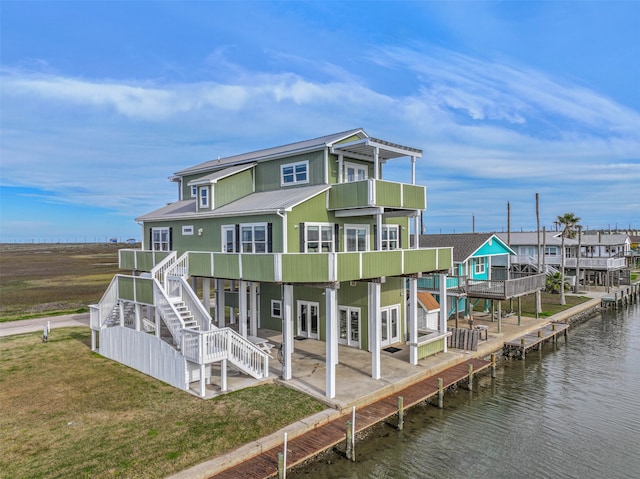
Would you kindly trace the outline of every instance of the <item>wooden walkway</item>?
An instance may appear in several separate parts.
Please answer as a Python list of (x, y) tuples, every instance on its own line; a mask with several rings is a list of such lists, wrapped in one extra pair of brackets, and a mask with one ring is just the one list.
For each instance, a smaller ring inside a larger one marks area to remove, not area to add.
[(520, 337), (504, 343), (503, 352), (504, 356), (519, 357), (524, 359), (528, 350), (541, 347), (543, 343), (549, 340), (557, 340), (558, 335), (562, 335), (566, 338), (570, 325), (565, 323), (552, 323), (544, 326), (535, 331), (531, 332)]
[[(469, 364), (473, 367), (474, 374), (491, 366), (491, 362), (480, 359), (470, 359), (464, 362), (447, 369), (434, 376), (422, 380), (375, 402), (356, 410), (355, 429), (357, 434), (376, 424), (384, 421), (398, 412), (398, 397), (402, 396), (405, 409), (438, 395), (438, 379), (441, 378), (445, 389), (467, 378), (469, 374)], [(345, 442), (347, 422), (353, 417), (350, 412), (339, 418), (288, 441), (287, 454), (287, 463), (288, 469), (341, 443)], [(278, 453), (283, 452), (281, 444), (211, 477), (217, 479), (266, 479), (277, 475)]]

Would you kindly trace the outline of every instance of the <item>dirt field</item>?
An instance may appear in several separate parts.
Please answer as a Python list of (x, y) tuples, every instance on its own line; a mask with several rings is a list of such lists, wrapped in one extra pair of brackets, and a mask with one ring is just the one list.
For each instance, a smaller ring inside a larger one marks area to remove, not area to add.
[(110, 244), (106, 243), (83, 243), (81, 244), (0, 244), (0, 321), (30, 318), (48, 315), (88, 311), (88, 305), (98, 302), (115, 274), (124, 271), (118, 270), (118, 250), (126, 248), (139, 248), (139, 245)]

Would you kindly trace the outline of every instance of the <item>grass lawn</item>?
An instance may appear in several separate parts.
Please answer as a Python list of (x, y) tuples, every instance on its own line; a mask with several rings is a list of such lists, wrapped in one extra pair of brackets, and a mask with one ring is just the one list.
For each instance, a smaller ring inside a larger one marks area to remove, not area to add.
[[(559, 305), (560, 295), (546, 292), (541, 292), (542, 311), (539, 316), (542, 317), (548, 317), (582, 303), (590, 299), (588, 297), (566, 293), (565, 296), (566, 305)], [(523, 316), (535, 317), (535, 293), (521, 297), (521, 312)], [(513, 311), (517, 313), (518, 304), (516, 298), (512, 302), (508, 301), (502, 301), (501, 308), (503, 312)]]
[(98, 302), (115, 274), (125, 272), (118, 269), (118, 250), (124, 248), (123, 244), (90, 243), (86, 244), (0, 244), (0, 321), (6, 321), (59, 314), (88, 311), (88, 305)]
[(62, 478), (163, 477), (226, 452), (246, 443), (274, 432), (286, 425), (324, 409), (321, 403), (293, 390), (274, 385), (259, 386), (205, 401), (93, 353), (89, 347), (90, 331), (81, 327), (53, 330), (48, 343), (41, 342), (39, 333), (0, 338), (0, 476), (10, 478)]

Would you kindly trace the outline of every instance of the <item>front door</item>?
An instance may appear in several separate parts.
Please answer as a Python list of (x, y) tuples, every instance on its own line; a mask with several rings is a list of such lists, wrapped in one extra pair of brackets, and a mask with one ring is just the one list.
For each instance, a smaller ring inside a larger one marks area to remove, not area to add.
[(360, 345), (359, 337), (360, 313), (360, 308), (341, 307), (339, 309), (339, 337), (338, 339), (339, 343), (355, 347), (359, 347)]
[(381, 346), (387, 346), (399, 342), (400, 338), (399, 305), (389, 306), (390, 307), (381, 308), (380, 312), (381, 316)]
[(297, 327), (299, 336), (315, 339), (319, 338), (318, 337), (319, 311), (319, 304), (315, 302), (301, 301), (297, 301)]

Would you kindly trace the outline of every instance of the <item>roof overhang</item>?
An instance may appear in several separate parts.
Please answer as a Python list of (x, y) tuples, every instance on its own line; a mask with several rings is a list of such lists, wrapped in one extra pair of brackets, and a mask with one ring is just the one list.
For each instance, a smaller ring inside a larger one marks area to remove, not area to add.
[(418, 158), (422, 157), (422, 150), (393, 143), (369, 137), (354, 141), (345, 143), (339, 143), (331, 146), (331, 153), (338, 155), (342, 155), (367, 161), (373, 161), (377, 151), (378, 160), (383, 162), (391, 159), (405, 157), (411, 157)]

